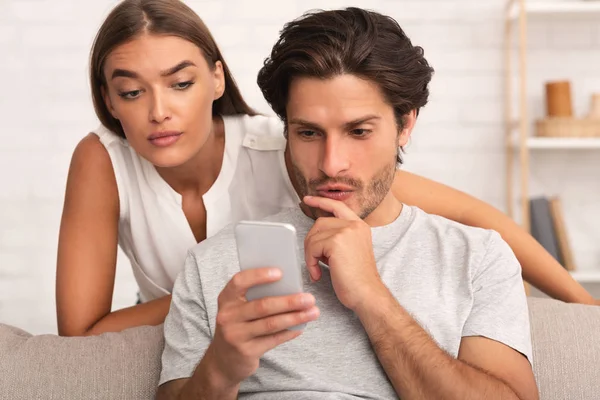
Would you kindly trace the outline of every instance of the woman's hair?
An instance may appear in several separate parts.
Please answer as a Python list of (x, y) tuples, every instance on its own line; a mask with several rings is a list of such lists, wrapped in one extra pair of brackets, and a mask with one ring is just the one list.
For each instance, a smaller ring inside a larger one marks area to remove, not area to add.
[(427, 103), (429, 94), (428, 85), (434, 72), (424, 57), (423, 48), (414, 46), (398, 24), (393, 18), (374, 12), (352, 7), (341, 10), (311, 12), (285, 25), (270, 55), (259, 72), (257, 82), (265, 98), (275, 113), (287, 124), (286, 109), (291, 81), (298, 77), (309, 77), (321, 79), (327, 79), (344, 74), (351, 74), (377, 84), (386, 102), (393, 107), (397, 124), (401, 129), (404, 125), (404, 116), (412, 110), (417, 111)]
[(108, 56), (115, 48), (146, 33), (152, 34), (176, 36), (194, 43), (202, 52), (210, 68), (214, 68), (217, 61), (221, 61), (224, 70), (225, 88), (224, 94), (218, 99), (213, 102), (212, 115), (257, 114), (245, 102), (227, 66), (215, 41), (207, 27), (195, 12), (181, 1), (177, 0), (125, 0), (112, 10), (102, 25), (96, 36), (91, 52), (90, 69), (90, 78), (93, 101), (96, 114), (102, 124), (112, 131), (125, 138), (121, 123), (111, 115), (107, 108), (102, 95), (102, 88), (107, 89), (106, 82), (103, 69)]

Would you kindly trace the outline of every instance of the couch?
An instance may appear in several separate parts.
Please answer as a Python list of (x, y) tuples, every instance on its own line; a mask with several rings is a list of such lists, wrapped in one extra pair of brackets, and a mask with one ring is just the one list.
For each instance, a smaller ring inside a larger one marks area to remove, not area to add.
[[(109, 333), (93, 337), (64, 338), (53, 335), (32, 335), (17, 328), (0, 324), (0, 399), (22, 400), (45, 399), (51, 400), (118, 399), (130, 400), (154, 398), (160, 370), (160, 357), (163, 344), (161, 326), (132, 328), (119, 333)], [(600, 307), (564, 303), (554, 300), (530, 297), (528, 301), (531, 316), (534, 370), (542, 400), (591, 400), (600, 399)]]

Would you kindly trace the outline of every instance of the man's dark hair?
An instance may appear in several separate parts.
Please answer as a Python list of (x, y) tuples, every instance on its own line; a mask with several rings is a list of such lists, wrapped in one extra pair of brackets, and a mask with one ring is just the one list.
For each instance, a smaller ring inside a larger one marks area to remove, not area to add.
[(401, 130), (404, 126), (404, 116), (414, 109), (418, 113), (420, 108), (427, 104), (429, 92), (428, 85), (434, 72), (424, 57), (423, 48), (414, 46), (396, 21), (392, 18), (376, 12), (351, 7), (341, 10), (309, 12), (284, 26), (279, 38), (258, 74), (257, 82), (267, 102), (287, 127), (286, 108), (291, 80), (298, 77), (312, 77), (322, 79), (327, 79), (344, 74), (351, 74), (377, 84), (387, 103), (393, 107), (397, 123)]

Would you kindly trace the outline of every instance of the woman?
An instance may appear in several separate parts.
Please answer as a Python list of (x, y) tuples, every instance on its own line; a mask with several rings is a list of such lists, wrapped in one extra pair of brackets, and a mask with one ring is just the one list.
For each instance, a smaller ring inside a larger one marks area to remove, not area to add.
[[(193, 11), (178, 0), (125, 0), (113, 10), (98, 32), (91, 55), (91, 82), (94, 105), (102, 126), (81, 141), (74, 152), (68, 178), (59, 242), (57, 274), (57, 310), (59, 335), (88, 335), (142, 325), (162, 323), (168, 311), (173, 281), (182, 267), (187, 249), (236, 220), (260, 218), (297, 205), (299, 200), (288, 174), (285, 153), (285, 141), (280, 123), (275, 119), (256, 115), (244, 101), (209, 31)], [(455, 190), (406, 172), (398, 172), (393, 191), (401, 201), (466, 224), (496, 229), (513, 248), (523, 267), (524, 278), (552, 296), (566, 301), (592, 303), (593, 299), (548, 253), (508, 218), (490, 206)], [(130, 260), (140, 290), (141, 304), (111, 313), (116, 264), (117, 246), (121, 247)]]

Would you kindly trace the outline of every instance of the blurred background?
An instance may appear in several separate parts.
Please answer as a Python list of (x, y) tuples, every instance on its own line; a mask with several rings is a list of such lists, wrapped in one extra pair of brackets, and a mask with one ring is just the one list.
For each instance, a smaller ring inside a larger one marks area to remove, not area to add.
[[(88, 55), (96, 31), (117, 0), (0, 0), (0, 322), (18, 326), (33, 333), (56, 333), (54, 290), (56, 253), (65, 182), (72, 151), (80, 139), (99, 124), (93, 112), (88, 81)], [(379, 0), (357, 1), (329, 0), (244, 0), (186, 1), (210, 27), (248, 103), (262, 112), (272, 114), (256, 85), (256, 74), (284, 23), (313, 8), (337, 8), (352, 5), (372, 9), (395, 17), (415, 44), (424, 47), (426, 57), (436, 71), (432, 82), (430, 103), (423, 109), (406, 154), (405, 168), (469, 193), (507, 212), (507, 193), (506, 105), (510, 105), (512, 118), (518, 122), (519, 110), (518, 31), (512, 36), (513, 70), (509, 76), (506, 61), (506, 0)], [(580, 0), (542, 2), (542, 9), (532, 9), (527, 21), (527, 78), (524, 82), (529, 135), (535, 135), (535, 120), (547, 117), (545, 84), (550, 81), (569, 81), (573, 116), (577, 118), (588, 115), (593, 93), (600, 93), (600, 7), (597, 2)], [(573, 274), (600, 298), (600, 138), (589, 138), (584, 145), (565, 141), (524, 145), (530, 167), (526, 174), (529, 188), (526, 198), (559, 196), (576, 270)], [(137, 288), (126, 259), (120, 253), (113, 307), (118, 308), (135, 304)], [(516, 160), (513, 199), (515, 219), (522, 218), (519, 166)], [(506, 102), (507, 82), (512, 82), (513, 96)]]

